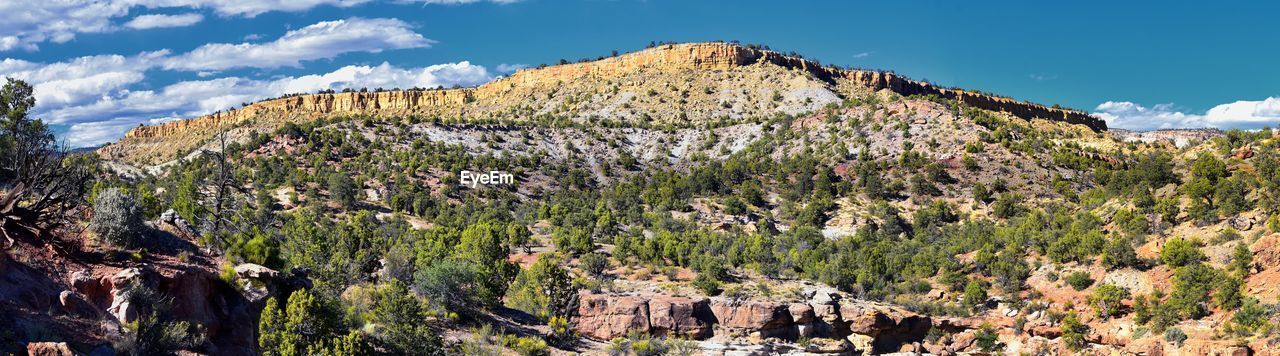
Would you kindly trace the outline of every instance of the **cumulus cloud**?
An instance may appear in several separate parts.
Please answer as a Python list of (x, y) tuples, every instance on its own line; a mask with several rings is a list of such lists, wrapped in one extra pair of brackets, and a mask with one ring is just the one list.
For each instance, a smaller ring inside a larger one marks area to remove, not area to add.
[(203, 15), (195, 13), (173, 15), (157, 14), (142, 15), (138, 16), (123, 25), (127, 28), (137, 29), (167, 28), (174, 27), (183, 27), (193, 25), (203, 20)]
[(188, 118), (238, 106), (242, 103), (255, 101), (288, 93), (305, 93), (328, 89), (337, 90), (354, 87), (391, 88), (473, 86), (492, 80), (493, 76), (486, 68), (465, 61), (415, 68), (402, 68), (386, 63), (376, 66), (346, 66), (328, 73), (264, 80), (233, 77), (179, 82), (158, 90), (120, 91), (83, 105), (65, 106), (42, 113), (55, 122), (69, 123), (70, 127), (64, 137), (72, 147), (94, 146), (120, 138), (125, 131), (140, 124), (153, 124), (179, 118)]
[(221, 44), (205, 45), (191, 52), (175, 56), (166, 50), (141, 53), (133, 56), (111, 55), (86, 56), (53, 63), (41, 63), (9, 58), (0, 60), (0, 75), (24, 80), (33, 85), (39, 108), (48, 113), (65, 113), (45, 118), (51, 122), (61, 123), (75, 119), (74, 112), (60, 109), (78, 107), (105, 97), (124, 97), (121, 92), (146, 80), (146, 71), (159, 68), (195, 71), (199, 78), (215, 77), (218, 70), (241, 67), (266, 68), (285, 66), (299, 67), (303, 61), (335, 57), (341, 53), (354, 51), (377, 52), (387, 49), (428, 46), (432, 41), (412, 32), (404, 22), (392, 19), (352, 19), (318, 23), (286, 34), (275, 41), (259, 44), (226, 45)]
[(206, 44), (187, 53), (166, 60), (165, 68), (170, 69), (195, 71), (206, 70), (222, 70), (234, 68), (261, 68), (300, 67), (302, 61), (333, 58), (344, 53), (361, 52), (377, 53), (389, 49), (425, 48), (435, 42), (413, 31), (410, 25), (397, 19), (376, 19), (351, 18), (343, 20), (322, 22), (291, 31), (275, 41), (265, 43), (215, 44)]
[(1266, 126), (1276, 127), (1280, 122), (1280, 98), (1270, 97), (1263, 100), (1255, 101), (1244, 100), (1218, 105), (1201, 114), (1189, 113), (1172, 104), (1159, 104), (1148, 107), (1136, 103), (1124, 101), (1109, 101), (1101, 104), (1094, 109), (1094, 115), (1105, 120), (1109, 127), (1137, 130), (1145, 130), (1179, 128), (1189, 128), (1254, 129)]
[(99, 33), (113, 30), (111, 19), (127, 15), (130, 4), (123, 1), (59, 1), (37, 0), (10, 0), (0, 2), (0, 14), (4, 14), (5, 20), (0, 22), (0, 51), (19, 49), (30, 50), (37, 50), (40, 43), (51, 41), (57, 43), (69, 42), (79, 33)]
[(34, 95), (40, 107), (56, 107), (81, 104), (93, 100), (102, 95), (108, 95), (145, 79), (144, 71), (157, 59), (168, 55), (167, 51), (143, 52), (134, 56), (109, 55), (87, 56), (49, 64), (13, 59), (0, 60), (0, 76), (11, 77), (27, 81), (35, 87)]
[(0, 14), (4, 14), (4, 21), (0, 21), (0, 51), (20, 49), (32, 51), (38, 50), (40, 44), (46, 42), (63, 43), (74, 39), (77, 34), (110, 32), (125, 28), (142, 28), (165, 27), (160, 25), (176, 26), (183, 23), (189, 25), (199, 21), (190, 15), (142, 15), (121, 27), (114, 21), (128, 16), (131, 10), (138, 8), (149, 9), (208, 9), (222, 16), (252, 17), (270, 11), (304, 11), (322, 5), (345, 7), (362, 4), (368, 0), (259, 0), (255, 1), (233, 0), (0, 0)]

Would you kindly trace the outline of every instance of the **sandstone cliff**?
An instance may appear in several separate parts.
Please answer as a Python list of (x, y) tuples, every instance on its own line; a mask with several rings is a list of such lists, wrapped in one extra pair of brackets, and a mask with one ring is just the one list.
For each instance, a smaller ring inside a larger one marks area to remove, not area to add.
[(935, 86), (887, 72), (839, 69), (770, 51), (723, 43), (694, 43), (662, 46), (602, 60), (525, 70), (474, 88), (413, 91), (351, 92), (303, 95), (263, 101), (241, 108), (187, 120), (134, 128), (120, 141), (99, 151), (104, 157), (139, 163), (160, 163), (192, 149), (223, 130), (248, 125), (268, 130), (286, 121), (303, 122), (319, 118), (345, 115), (404, 116), (530, 121), (543, 117), (564, 117), (579, 121), (604, 119), (636, 124), (665, 124), (686, 125), (788, 112), (810, 111), (853, 94), (850, 90), (876, 91), (885, 89), (903, 95), (935, 95), (985, 109), (1003, 112), (1026, 119), (1037, 118), (1085, 125), (1094, 130), (1106, 130), (1105, 122), (1081, 112), (1048, 107), (990, 95)]

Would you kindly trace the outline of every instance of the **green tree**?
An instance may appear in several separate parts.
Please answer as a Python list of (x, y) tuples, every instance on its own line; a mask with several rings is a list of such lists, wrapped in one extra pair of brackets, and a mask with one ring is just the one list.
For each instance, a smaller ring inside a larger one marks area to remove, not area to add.
[(1123, 300), (1129, 298), (1130, 294), (1127, 289), (1111, 284), (1102, 284), (1095, 289), (1089, 298), (1089, 303), (1093, 306), (1098, 317), (1107, 318), (1120, 315), (1122, 311), (1122, 304)]
[(83, 201), (86, 188), (91, 177), (88, 169), (93, 159), (86, 155), (71, 155), (58, 145), (51, 130), (41, 120), (29, 118), (28, 113), (36, 103), (33, 87), (21, 80), (6, 78), (5, 84), (0, 89), (0, 188), (0, 223), (0, 233), (11, 244), (14, 237), (33, 232), (40, 233), (52, 230), (71, 221), (70, 216)]
[(452, 259), (448, 259), (428, 265), (414, 273), (415, 287), (434, 305), (447, 311), (470, 315), (474, 313), (476, 308), (483, 305), (480, 299), (479, 284), (476, 268), (469, 263)]
[(1248, 191), (1247, 183), (1244, 179), (1237, 177), (1230, 178), (1221, 180), (1215, 187), (1214, 194), (1214, 201), (1218, 208), (1218, 213), (1224, 216), (1233, 216), (1249, 209), (1251, 204), (1246, 198)]
[(1211, 267), (1199, 263), (1195, 263), (1176, 268), (1173, 280), (1173, 291), (1165, 304), (1160, 307), (1163, 309), (1167, 308), (1171, 314), (1181, 320), (1192, 319), (1197, 319), (1207, 315), (1208, 311), (1206, 304), (1220, 274)]
[(593, 277), (598, 278), (603, 278), (609, 266), (609, 261), (607, 256), (599, 253), (588, 253), (579, 258), (580, 265), (583, 270)]
[(354, 207), (357, 201), (359, 187), (357, 185), (348, 174), (340, 173), (334, 173), (329, 176), (328, 183), (328, 189), (332, 200), (338, 203), (341, 207), (348, 208)]
[(477, 273), (478, 288), (476, 292), (476, 296), (483, 306), (490, 308), (500, 306), (500, 301), (505, 294), (509, 283), (519, 271), (519, 267), (506, 259), (510, 252), (507, 242), (505, 227), (499, 223), (483, 221), (472, 225), (463, 230), (457, 247), (454, 252), (454, 256), (475, 266)]
[(970, 280), (965, 287), (963, 295), (963, 300), (966, 306), (975, 310), (983, 309), (988, 299), (986, 288), (978, 280)]
[(281, 311), (275, 298), (270, 299), (261, 314), (259, 325), (259, 346), (264, 355), (277, 355), (282, 356), (303, 355), (311, 345), (323, 342), (331, 337), (333, 333), (341, 328), (336, 311), (328, 307), (316, 296), (304, 288), (289, 295), (285, 309)]
[(1233, 275), (1229, 275), (1218, 279), (1215, 288), (1213, 296), (1214, 302), (1220, 309), (1227, 310), (1234, 310), (1240, 308), (1244, 295), (1244, 281), (1239, 277)]
[(1102, 255), (1101, 264), (1109, 270), (1113, 270), (1130, 267), (1135, 267), (1139, 264), (1139, 260), (1130, 238), (1126, 236), (1115, 236), (1106, 243)]
[(1068, 348), (1074, 351), (1078, 351), (1084, 348), (1087, 342), (1085, 336), (1089, 331), (1089, 327), (1080, 321), (1076, 313), (1071, 310), (1063, 319), (1060, 324), (1061, 339)]
[(1168, 240), (1160, 252), (1160, 261), (1172, 268), (1176, 268), (1199, 262), (1205, 259), (1205, 255), (1194, 242), (1180, 237), (1176, 237)]
[(371, 311), (370, 321), (376, 324), (374, 335), (390, 353), (402, 355), (444, 355), (443, 343), (437, 332), (422, 321), (427, 317), (421, 302), (397, 279), (379, 286), (375, 294), (376, 303)]
[(576, 301), (577, 289), (573, 287), (568, 271), (558, 265), (555, 258), (544, 254), (530, 268), (522, 270), (511, 285), (510, 292), (507, 299), (511, 307), (521, 310), (545, 320), (551, 317), (565, 317), (569, 315)]

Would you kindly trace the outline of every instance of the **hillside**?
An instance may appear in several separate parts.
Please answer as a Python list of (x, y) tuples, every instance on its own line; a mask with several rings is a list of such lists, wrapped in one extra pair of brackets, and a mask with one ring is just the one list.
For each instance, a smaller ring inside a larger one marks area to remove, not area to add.
[(246, 127), (270, 131), (285, 122), (302, 123), (318, 119), (348, 116), (410, 117), (461, 122), (557, 122), (686, 127), (739, 122), (748, 118), (764, 118), (776, 113), (794, 114), (808, 112), (862, 93), (886, 90), (902, 95), (934, 95), (978, 108), (1009, 113), (1025, 119), (1038, 118), (1086, 125), (1095, 130), (1105, 130), (1105, 123), (1080, 112), (1052, 108), (986, 94), (939, 87), (886, 72), (834, 68), (770, 51), (725, 43), (695, 43), (666, 45), (595, 61), (524, 70), (476, 88), (303, 94), (251, 104), (245, 107), (193, 119), (131, 129), (121, 141), (101, 150), (105, 157), (131, 162), (153, 164), (167, 161), (208, 141), (216, 133), (233, 128)]
[[(1198, 130), (1145, 132), (1107, 130), (1105, 123), (1082, 113), (908, 80), (892, 73), (834, 68), (750, 46), (721, 43), (669, 44), (600, 60), (525, 70), (476, 88), (373, 91), (291, 95), (212, 115), (133, 129), (124, 139), (98, 150), (84, 214), (49, 240), (18, 239), (0, 260), (0, 292), (15, 301), (0, 304), (13, 332), (0, 331), (0, 351), (65, 347), (78, 352), (155, 350), (224, 354), (445, 354), (598, 355), (887, 354), (1269, 354), (1277, 342), (1280, 221), (1280, 142), (1272, 132)], [(135, 214), (128, 244), (93, 218)], [(513, 179), (471, 184), (467, 174), (491, 172)], [(138, 330), (177, 330), (167, 339)]]

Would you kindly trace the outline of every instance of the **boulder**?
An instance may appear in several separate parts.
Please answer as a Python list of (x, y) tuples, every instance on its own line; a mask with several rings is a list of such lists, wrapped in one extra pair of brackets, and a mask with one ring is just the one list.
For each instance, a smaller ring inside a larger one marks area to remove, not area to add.
[(851, 345), (856, 353), (867, 355), (868, 354), (874, 354), (875, 346), (874, 348), (875, 338), (871, 336), (855, 333), (847, 335), (846, 339)]
[(1237, 216), (1235, 216), (1228, 219), (1227, 222), (1228, 225), (1238, 231), (1242, 232), (1252, 230), (1254, 223), (1252, 218)]
[(708, 301), (704, 299), (697, 299), (677, 297), (658, 296), (648, 301), (650, 331), (656, 336), (675, 336), (693, 339), (704, 339), (710, 336), (712, 330), (711, 321), (711, 314)]
[(793, 303), (788, 306), (788, 310), (794, 323), (801, 324), (810, 323), (816, 319), (814, 308), (808, 304), (800, 303)]
[(72, 273), (69, 277), (69, 283), (73, 290), (82, 295), (88, 300), (92, 302), (97, 302), (106, 303), (110, 296), (109, 288), (105, 285), (104, 281), (93, 276), (91, 272), (87, 270), (81, 270)]
[(922, 341), (928, 332), (934, 326), (932, 320), (928, 317), (897, 308), (872, 303), (847, 301), (840, 303), (840, 313), (847, 325), (849, 331), (856, 334), (873, 336), (875, 348), (871, 350), (878, 353), (898, 351), (902, 344)]
[(624, 336), (631, 332), (648, 333), (651, 329), (649, 309), (649, 305), (644, 299), (634, 296), (593, 294), (582, 294), (579, 300), (578, 316), (575, 320), (575, 329), (581, 334), (593, 339), (605, 341)]
[(807, 353), (820, 354), (846, 354), (850, 352), (853, 346), (846, 340), (822, 338), (811, 339), (804, 347), (803, 351)]
[(950, 343), (947, 348), (948, 351), (953, 352), (963, 352), (969, 350), (974, 344), (976, 340), (976, 335), (974, 331), (970, 330), (953, 335)]
[(1061, 328), (1053, 326), (1047, 325), (1034, 325), (1026, 328), (1027, 333), (1033, 336), (1039, 336), (1051, 339), (1059, 337), (1062, 335)]
[(59, 303), (63, 312), (70, 315), (89, 316), (97, 316), (93, 306), (80, 297), (80, 295), (70, 290), (64, 290), (59, 295)]
[(738, 329), (749, 332), (773, 330), (789, 326), (793, 323), (787, 305), (752, 301), (742, 302), (734, 301), (723, 298), (714, 298), (710, 304), (711, 310), (719, 324), (724, 327)]
[(890, 316), (878, 310), (866, 308), (866, 309), (846, 304), (841, 306), (840, 313), (848, 324), (850, 331), (861, 334), (872, 335), (878, 334), (882, 331), (895, 327), (896, 323)]
[(1241, 147), (1237, 149), (1232, 153), (1232, 157), (1240, 159), (1248, 159), (1254, 156), (1254, 152), (1252, 148), (1248, 146), (1244, 146), (1246, 147)]
[(110, 293), (111, 299), (110, 305), (107, 309), (107, 312), (123, 325), (136, 320), (138, 311), (136, 305), (132, 305), (131, 300), (132, 293), (128, 286), (135, 283), (145, 283), (142, 270), (137, 268), (128, 268), (119, 271), (109, 279), (111, 289)]
[(237, 277), (262, 281), (274, 279), (279, 276), (279, 272), (275, 270), (259, 265), (251, 263), (244, 263), (234, 267)]
[(27, 344), (27, 354), (31, 356), (73, 356), (74, 354), (65, 342), (35, 342)]

